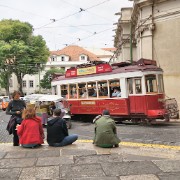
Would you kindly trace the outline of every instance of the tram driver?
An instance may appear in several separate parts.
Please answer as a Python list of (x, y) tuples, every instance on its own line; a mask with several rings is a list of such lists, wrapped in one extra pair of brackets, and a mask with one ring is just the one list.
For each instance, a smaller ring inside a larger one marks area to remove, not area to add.
[(113, 93), (112, 92), (112, 97), (121, 97), (121, 90), (120, 92), (119, 88), (115, 87)]

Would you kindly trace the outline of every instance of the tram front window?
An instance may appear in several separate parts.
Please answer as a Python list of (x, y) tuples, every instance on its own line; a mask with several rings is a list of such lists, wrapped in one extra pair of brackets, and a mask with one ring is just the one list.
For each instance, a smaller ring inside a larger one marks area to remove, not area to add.
[(156, 75), (147, 75), (145, 76), (146, 88), (146, 92), (148, 93), (157, 92), (157, 84)]
[(142, 92), (141, 83), (141, 79), (135, 79), (135, 86), (136, 94), (141, 94)]
[(160, 93), (163, 93), (164, 91), (164, 85), (163, 81), (163, 77), (160, 73), (160, 75), (158, 75), (158, 88)]
[(129, 94), (133, 94), (133, 78), (129, 78), (128, 80), (127, 78), (128, 90)]

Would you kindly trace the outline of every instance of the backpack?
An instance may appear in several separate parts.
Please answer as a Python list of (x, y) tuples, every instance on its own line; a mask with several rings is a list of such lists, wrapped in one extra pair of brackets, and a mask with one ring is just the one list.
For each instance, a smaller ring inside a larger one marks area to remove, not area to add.
[(9, 133), (10, 136), (13, 132), (13, 129), (16, 123), (16, 117), (12, 116), (11, 117), (7, 125), (6, 129)]

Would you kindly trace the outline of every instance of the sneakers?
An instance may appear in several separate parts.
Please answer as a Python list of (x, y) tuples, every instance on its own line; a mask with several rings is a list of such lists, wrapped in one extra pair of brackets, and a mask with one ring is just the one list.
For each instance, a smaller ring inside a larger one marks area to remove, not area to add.
[(115, 144), (114, 147), (119, 147), (119, 144)]

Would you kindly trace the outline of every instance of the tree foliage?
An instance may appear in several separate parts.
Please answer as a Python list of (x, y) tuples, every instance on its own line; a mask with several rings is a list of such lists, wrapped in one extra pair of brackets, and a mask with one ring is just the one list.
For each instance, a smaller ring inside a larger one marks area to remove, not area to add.
[(51, 87), (51, 81), (53, 77), (53, 74), (57, 73), (60, 74), (64, 74), (65, 72), (63, 69), (53, 68), (49, 70), (45, 73), (45, 74), (43, 78), (40, 82), (40, 86), (45, 89), (50, 89)]
[(11, 20), (4, 20), (0, 21), (0, 66), (1, 72), (8, 72), (10, 76), (10, 74), (14, 73), (16, 75), (19, 86), (19, 89), (22, 93), (22, 81), (23, 77), (27, 74), (37, 74), (40, 69), (43, 70), (46, 63), (48, 59), (49, 54), (49, 50), (46, 45), (46, 43), (40, 35), (36, 36), (33, 35), (33, 28), (29, 23), (25, 22), (21, 22), (18, 20), (13, 20), (9, 19)]

